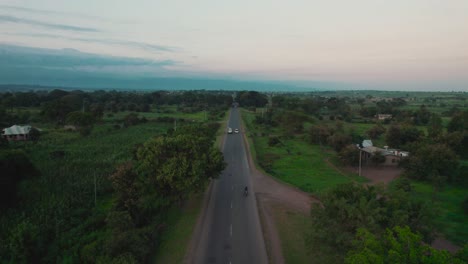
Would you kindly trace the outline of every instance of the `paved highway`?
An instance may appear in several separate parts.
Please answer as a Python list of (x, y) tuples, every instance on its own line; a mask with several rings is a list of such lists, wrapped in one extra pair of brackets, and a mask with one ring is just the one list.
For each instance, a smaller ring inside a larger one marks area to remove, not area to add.
[[(193, 263), (224, 263), (241, 264), (252, 263), (258, 264), (267, 263), (267, 257), (258, 214), (255, 196), (252, 189), (249, 166), (247, 160), (246, 151), (242, 137), (243, 130), (238, 134), (227, 134), (223, 150), (225, 160), (228, 164), (220, 178), (214, 181), (209, 200), (202, 225), (201, 236), (198, 242)], [(238, 108), (233, 108), (227, 125), (233, 129), (240, 128), (240, 114)], [(243, 191), (246, 185), (249, 189), (249, 195), (245, 198)]]

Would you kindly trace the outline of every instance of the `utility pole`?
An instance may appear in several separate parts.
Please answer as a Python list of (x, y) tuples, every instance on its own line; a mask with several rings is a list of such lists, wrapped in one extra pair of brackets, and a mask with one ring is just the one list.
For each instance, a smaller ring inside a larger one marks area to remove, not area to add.
[(96, 174), (95, 172), (93, 173), (94, 177), (94, 202), (96, 208), (97, 202), (97, 183), (96, 178)]
[(361, 170), (362, 155), (361, 148), (359, 148), (359, 176), (361, 176), (361, 172), (362, 168)]

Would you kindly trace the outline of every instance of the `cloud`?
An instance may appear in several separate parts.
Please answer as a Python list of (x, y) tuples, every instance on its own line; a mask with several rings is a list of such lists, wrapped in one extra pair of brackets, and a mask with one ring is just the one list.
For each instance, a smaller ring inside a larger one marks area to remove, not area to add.
[(79, 32), (100, 32), (100, 30), (93, 28), (82, 27), (62, 24), (57, 24), (44, 22), (36, 20), (21, 18), (5, 15), (0, 15), (0, 23), (4, 22), (17, 23), (30, 25), (34, 26), (38, 26), (50, 29), (54, 29), (70, 31)]
[(170, 46), (160, 45), (141, 42), (121, 40), (111, 39), (86, 38), (80, 37), (71, 37), (59, 35), (43, 33), (4, 33), (4, 35), (8, 35), (23, 36), (41, 38), (48, 38), (63, 39), (75, 41), (86, 42), (91, 42), (103, 44), (125, 46), (135, 48), (151, 52), (157, 52), (155, 53), (164, 52), (172, 52), (179, 51), (181, 48)]
[(34, 67), (38, 68), (59, 69), (67, 69), (87, 71), (98, 71), (127, 72), (131, 71), (138, 72), (139, 70), (143, 73), (152, 72), (156, 72), (160, 70), (165, 70), (164, 67), (179, 64), (175, 61), (169, 60), (163, 60), (159, 61), (139, 58), (135, 58), (108, 56), (81, 52), (74, 49), (63, 49), (59, 50), (28, 47), (0, 44), (0, 66), (16, 68)]
[(70, 12), (63, 12), (53, 11), (49, 10), (37, 9), (22, 7), (6, 5), (0, 5), (0, 9), (7, 10), (16, 11), (34, 14), (50, 15), (67, 16), (72, 16), (82, 18), (98, 20), (102, 21), (106, 20), (108, 20), (101, 17), (94, 16), (76, 13)]

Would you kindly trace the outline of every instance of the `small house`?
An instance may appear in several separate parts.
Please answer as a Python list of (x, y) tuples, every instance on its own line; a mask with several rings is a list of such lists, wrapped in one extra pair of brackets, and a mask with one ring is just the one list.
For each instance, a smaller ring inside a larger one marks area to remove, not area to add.
[(29, 134), (32, 128), (30, 125), (21, 126), (17, 125), (13, 125), (12, 127), (6, 128), (2, 130), (2, 137), (3, 137), (9, 141), (23, 141), (28, 140), (30, 139)]
[(378, 120), (383, 120), (392, 119), (392, 115), (390, 114), (377, 114), (376, 116)]
[(402, 158), (407, 157), (409, 156), (409, 152), (395, 149), (390, 149), (386, 146), (383, 148), (381, 148), (373, 146), (370, 146), (361, 148), (362, 153), (361, 153), (363, 161), (363, 162), (368, 163), (370, 163), (371, 157), (378, 154), (384, 156), (386, 160), (380, 165), (389, 166), (396, 166)]

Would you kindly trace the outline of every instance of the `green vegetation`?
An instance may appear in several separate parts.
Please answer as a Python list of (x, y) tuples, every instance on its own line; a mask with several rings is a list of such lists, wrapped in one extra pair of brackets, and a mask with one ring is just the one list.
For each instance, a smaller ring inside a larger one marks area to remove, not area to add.
[[(327, 216), (320, 220), (320, 211), (312, 211), (312, 223), (322, 222), (312, 232), (308, 245), (314, 260), (325, 263), (342, 262), (347, 252), (353, 249), (353, 245), (339, 242), (353, 240), (359, 227), (367, 228), (380, 239), (387, 228), (410, 226), (408, 237), (420, 237), (429, 243), (435, 235), (442, 234), (459, 245), (467, 243), (466, 225), (468, 214), (468, 198), (465, 194), (468, 180), (467, 170), (468, 124), (466, 94), (436, 93), (413, 93), (354, 91), (350, 92), (320, 92), (308, 94), (274, 94), (266, 108), (249, 108), (242, 112), (254, 158), (260, 168), (274, 177), (319, 197), (323, 203), (340, 184), (366, 182), (348, 171), (343, 165), (355, 166), (359, 164), (359, 150), (355, 147), (365, 139), (372, 139), (374, 145), (383, 148), (366, 159), (366, 166), (378, 167), (388, 163), (384, 146), (409, 151), (409, 158), (397, 157), (406, 177), (395, 184), (405, 192), (381, 189), (372, 195), (366, 195), (353, 206), (352, 196), (360, 191), (350, 188), (350, 193), (319, 209), (333, 208)], [(283, 211), (277, 214), (283, 215), (278, 221), (281, 238), (290, 242), (292, 235), (282, 230), (294, 230), (298, 225), (294, 217), (285, 217)], [(300, 259), (307, 262), (298, 251), (302, 249), (300, 243), (288, 242), (283, 248), (285, 257), (294, 264)], [(432, 252), (428, 260), (451, 264), (452, 256), (446, 252), (440, 252), (428, 247), (423, 250)], [(386, 197), (387, 201), (372, 202), (368, 197)], [(353, 215), (367, 211), (365, 215), (355, 217), (360, 220), (353, 223)], [(386, 114), (382, 120), (377, 120), (377, 114)], [(432, 215), (427, 208), (433, 208)]]
[(422, 243), (422, 238), (420, 235), (413, 233), (409, 227), (399, 227), (397, 226), (391, 229), (387, 229), (385, 234), (379, 237), (364, 228), (358, 229), (355, 240), (353, 242), (355, 249), (351, 250), (346, 256), (345, 263), (354, 264), (372, 264), (377, 263), (381, 264), (388, 263), (419, 263), (423, 264), (440, 263), (462, 264), (467, 262), (466, 252), (460, 252), (460, 257), (454, 257), (449, 252), (442, 250), (437, 250), (427, 245)]
[(434, 197), (433, 187), (430, 183), (418, 182), (413, 182), (412, 185), (414, 189), (414, 195), (416, 199), (427, 201), (433, 201), (432, 206), (438, 213), (435, 219), (437, 228), (450, 240), (460, 245), (468, 244), (468, 215), (465, 210), (464, 212), (463, 203), (467, 198), (466, 187), (449, 185), (444, 186), (437, 194), (437, 197)]
[[(0, 263), (58, 262), (73, 263), (146, 262), (154, 252), (159, 252), (163, 259), (183, 257), (184, 249), (175, 250), (175, 244), (167, 238), (178, 239), (176, 245), (188, 243), (200, 204), (184, 204), (188, 196), (195, 198), (200, 197), (196, 193), (203, 190), (208, 178), (215, 177), (223, 167), (222, 157), (213, 146), (218, 123), (199, 123), (206, 120), (216, 121), (225, 114), (231, 96), (217, 93), (138, 93), (97, 91), (90, 93), (55, 90), (50, 92), (27, 93), (28, 101), (22, 93), (0, 93), (0, 103), (8, 102), (8, 111), (0, 105), (0, 124), (5, 127), (14, 124), (29, 123), (41, 129), (34, 142), (0, 142), (0, 166), (5, 166), (2, 176), (16, 181), (0, 181), (0, 189), (8, 188), (10, 192), (1, 191), (6, 203), (1, 203), (0, 230)], [(183, 157), (170, 147), (182, 147), (188, 156)], [(171, 171), (173, 176), (169, 182), (161, 171)], [(187, 165), (174, 170), (169, 164)], [(205, 99), (204, 104), (199, 104), (198, 96)], [(161, 246), (172, 250), (157, 250)], [(62, 125), (75, 125), (65, 129)], [(159, 151), (163, 151), (165, 155), (159, 157)], [(177, 131), (173, 130), (177, 120)]]
[(313, 263), (313, 258), (308, 254), (308, 250), (305, 242), (306, 238), (304, 231), (309, 229), (311, 224), (311, 218), (302, 214), (290, 211), (286, 208), (278, 207), (274, 208), (273, 215), (277, 224), (279, 235), (281, 239), (283, 254), (286, 263)]
[(186, 253), (187, 247), (193, 233), (194, 228), (199, 215), (202, 204), (203, 197), (202, 192), (193, 195), (182, 208), (174, 208), (169, 211), (167, 217), (168, 225), (165, 232), (162, 235), (160, 239), (160, 245), (157, 250), (155, 259), (151, 262), (156, 263), (183, 263), (183, 259)]
[(353, 185), (340, 185), (328, 191), (323, 195), (321, 200), (322, 204), (314, 204), (312, 210), (312, 227), (307, 238), (307, 244), (313, 259), (322, 263), (351, 263), (463, 263), (467, 262), (466, 247), (460, 250), (455, 256), (444, 250), (436, 250), (428, 245), (436, 234), (433, 226), (437, 224), (433, 217), (439, 213), (428, 200), (412, 198), (419, 193), (416, 189), (412, 188), (407, 179), (400, 179), (391, 188), (385, 190), (380, 187)]
[(304, 144), (303, 140), (296, 138), (286, 139), (282, 139), (280, 144), (273, 146), (269, 146), (268, 142), (272, 135), (279, 133), (278, 129), (269, 130), (268, 133), (253, 124), (255, 114), (249, 111), (243, 110), (242, 115), (249, 132), (249, 136), (253, 138), (253, 145), (259, 165), (267, 172), (287, 183), (294, 185), (307, 192), (315, 194), (319, 194), (326, 189), (338, 184), (356, 181), (363, 182), (365, 179), (344, 171), (337, 169), (333, 163), (337, 155), (331, 151), (316, 145)]

